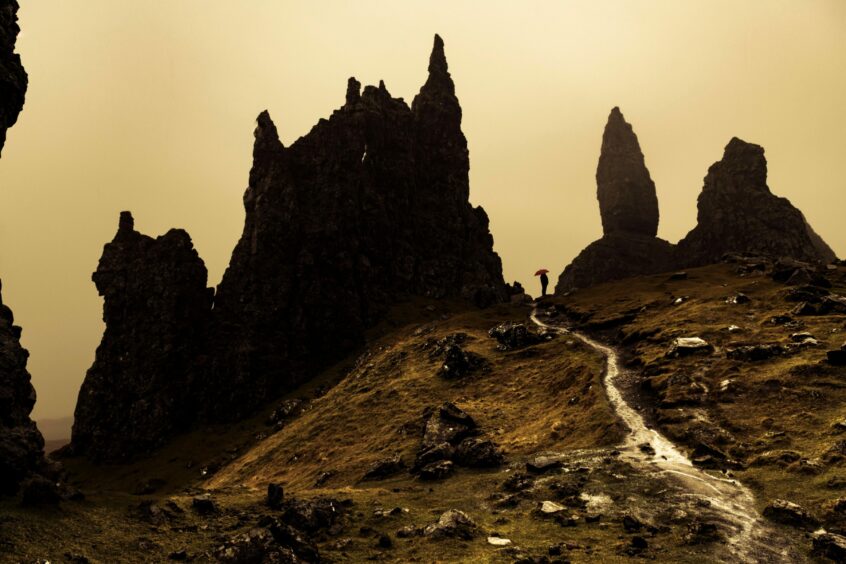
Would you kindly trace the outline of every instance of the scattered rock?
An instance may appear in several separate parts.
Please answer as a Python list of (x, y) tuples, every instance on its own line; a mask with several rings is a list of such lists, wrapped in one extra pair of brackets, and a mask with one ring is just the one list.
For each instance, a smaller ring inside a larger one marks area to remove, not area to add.
[(398, 453), (389, 458), (379, 460), (373, 463), (364, 475), (362, 479), (366, 481), (373, 480), (380, 480), (398, 473), (404, 470), (406, 466)]
[(744, 345), (732, 347), (727, 347), (727, 357), (731, 359), (743, 361), (760, 361), (783, 355), (787, 352), (783, 346), (779, 344), (758, 344), (754, 345)]
[(448, 379), (461, 378), (477, 370), (485, 365), (485, 358), (473, 352), (464, 350), (458, 345), (451, 345), (446, 351), (444, 361), (440, 369), (439, 374), (443, 377)]
[(566, 507), (557, 503), (552, 501), (547, 500), (543, 501), (539, 507), (539, 512), (544, 515), (554, 515), (566, 509)]
[(304, 400), (297, 398), (291, 398), (281, 402), (279, 406), (274, 409), (268, 417), (266, 424), (280, 426), (284, 424), (287, 420), (297, 416), (302, 412), (305, 404)]
[(726, 304), (739, 305), (746, 304), (751, 302), (751, 299), (743, 293), (738, 293), (726, 299)]
[(499, 343), (497, 349), (501, 351), (509, 351), (519, 349), (552, 339), (555, 333), (549, 332), (542, 332), (533, 328), (529, 329), (524, 323), (505, 322), (498, 325), (489, 330), (489, 335)]
[(456, 447), (454, 457), (455, 462), (463, 466), (474, 468), (488, 468), (497, 467), (503, 463), (503, 456), (495, 444), (490, 440), (470, 437), (464, 440)]
[(675, 358), (702, 353), (709, 353), (713, 352), (713, 347), (704, 340), (698, 337), (681, 337), (675, 339), (671, 344), (665, 355), (667, 358)]
[(545, 473), (562, 467), (563, 465), (560, 456), (541, 454), (531, 457), (526, 463), (526, 467), (528, 471), (538, 474)]
[(817, 556), (824, 557), (837, 562), (846, 562), (846, 538), (844, 536), (823, 531), (818, 531), (813, 534), (813, 553)]
[(217, 506), (209, 494), (202, 494), (192, 498), (192, 509), (200, 515), (210, 515), (216, 513), (218, 510)]
[(454, 463), (449, 460), (443, 460), (438, 462), (434, 462), (426, 465), (419, 469), (418, 476), (421, 480), (440, 480), (448, 477), (454, 472)]
[(450, 402), (446, 402), (433, 412), (426, 422), (423, 440), (423, 448), (429, 448), (444, 443), (454, 444), (476, 432), (476, 423), (468, 414)]
[(764, 508), (763, 515), (769, 519), (775, 522), (803, 529), (812, 530), (819, 525), (819, 521), (803, 508), (796, 504), (785, 500), (778, 499), (774, 500)]
[(487, 539), (488, 544), (499, 547), (507, 546), (512, 544), (512, 541), (509, 539), (496, 536), (488, 536)]
[(474, 521), (465, 513), (459, 510), (451, 509), (441, 515), (437, 522), (426, 527), (424, 531), (425, 535), (435, 539), (444, 538), (458, 538), (466, 540), (470, 540), (476, 536), (478, 527)]

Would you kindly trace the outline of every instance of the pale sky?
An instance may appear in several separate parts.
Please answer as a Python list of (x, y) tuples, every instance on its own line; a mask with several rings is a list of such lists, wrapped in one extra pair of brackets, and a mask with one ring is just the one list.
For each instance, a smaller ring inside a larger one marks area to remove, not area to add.
[(556, 276), (579, 251), (601, 233), (594, 178), (604, 123), (612, 106), (618, 105), (637, 133), (658, 192), (661, 217), (659, 235), (675, 243), (693, 226), (703, 177), (733, 135), (764, 146), (770, 167), (769, 185), (776, 194), (788, 197), (840, 256), (846, 255), (846, 3), (839, 0), (745, 0), (427, 1), (138, 0), (21, 0), (19, 50), (30, 78), (26, 104), (0, 158), (0, 268), (4, 301), (13, 309), (31, 355), (29, 367), (38, 395), (35, 417), (57, 417), (72, 413), (79, 387), (102, 335), (102, 303), (90, 278), (105, 243), (115, 235), (119, 210), (132, 210), (139, 230), (155, 237), (173, 226), (187, 229), (210, 272), (210, 286), (218, 283), (243, 226), (242, 195), (248, 181), (255, 116), (267, 107), (286, 146), (343, 104), (347, 77), (354, 76), (367, 85), (384, 79), (390, 92), (410, 102), (424, 81), (434, 32), (441, 34), (464, 115), (463, 127), (471, 152), (471, 202), (485, 206), (507, 280), (519, 279), (536, 293), (533, 271), (544, 266)]

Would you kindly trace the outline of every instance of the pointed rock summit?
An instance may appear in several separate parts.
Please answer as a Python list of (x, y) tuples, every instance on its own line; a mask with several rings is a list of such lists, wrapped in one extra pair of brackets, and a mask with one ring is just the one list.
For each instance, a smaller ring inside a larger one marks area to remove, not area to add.
[(601, 150), (596, 176), (597, 184), (597, 191), (604, 234), (619, 232), (629, 232), (652, 237), (656, 237), (659, 218), (657, 197), (655, 187), (645, 163), (636, 134), (616, 106), (611, 111), (603, 135)]
[(103, 460), (150, 449), (194, 420), (233, 420), (252, 415), (264, 403), (291, 390), (365, 343), (365, 334), (395, 304), (413, 297), (461, 299), (482, 306), (506, 300), (507, 292), (485, 212), (469, 203), (469, 156), (461, 125), (461, 110), (447, 66), (442, 40), (436, 36), (427, 79), (411, 106), (391, 96), (384, 84), (362, 88), (353, 77), (347, 83), (344, 105), (293, 144), (283, 148), (272, 120), (266, 112), (259, 115), (248, 187), (244, 196), (245, 226), (211, 306), (205, 299), (205, 270), (186, 236), (151, 239), (133, 231), (130, 238), (120, 234), (106, 248), (94, 279), (105, 301), (106, 332), (80, 394), (72, 445)]
[(767, 164), (763, 147), (734, 137), (725, 148), (723, 158), (709, 168), (698, 202), (698, 224), (679, 244), (679, 262), (688, 265), (701, 265), (717, 262), (727, 253), (743, 253), (792, 258), (801, 260), (830, 262), (836, 258), (834, 252), (812, 229), (801, 212), (786, 199), (773, 195), (767, 184)]
[(603, 229), (603, 237), (587, 246), (560, 275), (555, 292), (561, 293), (571, 289), (642, 274), (661, 272), (672, 268), (673, 245), (656, 237), (659, 218), (656, 190), (646, 165), (636, 134), (617, 106), (611, 111), (604, 131), (596, 177), (598, 198)]

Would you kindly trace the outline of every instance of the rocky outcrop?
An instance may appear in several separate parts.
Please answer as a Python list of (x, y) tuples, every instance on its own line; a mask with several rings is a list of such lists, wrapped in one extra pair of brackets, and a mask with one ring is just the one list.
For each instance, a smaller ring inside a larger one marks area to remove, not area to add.
[(21, 62), (20, 56), (14, 52), (17, 36), (20, 30), (17, 20), (18, 3), (14, 0), (0, 0), (0, 153), (4, 147), (7, 129), (14, 125), (23, 106), (28, 82), (28, 78)]
[[(0, 495), (16, 494), (22, 481), (44, 466), (43, 439), (30, 415), (35, 403), (36, 395), (26, 368), (29, 353), (20, 345), (21, 327), (15, 325), (12, 310), (4, 304), (0, 294)], [(19, 28), (17, 22), (18, 3), (13, 0), (0, 0), (0, 152), (6, 140), (6, 130), (14, 124), (23, 106), (27, 84), (27, 76), (22, 66), (20, 58), (14, 51)]]
[(767, 184), (767, 163), (761, 146), (733, 138), (726, 147), (722, 159), (710, 167), (698, 200), (698, 224), (678, 245), (678, 262), (686, 266), (704, 265), (718, 261), (729, 252), (779, 257), (788, 257), (801, 260), (829, 262), (837, 258), (830, 247), (811, 229), (802, 213), (786, 199), (772, 194)]
[(186, 428), (196, 418), (196, 395), (202, 382), (196, 384), (191, 377), (194, 367), (202, 364), (204, 357), (200, 353), (211, 310), (212, 290), (206, 288), (207, 272), (186, 231), (174, 229), (155, 239), (137, 232), (130, 212), (122, 212), (117, 233), (112, 241), (106, 245), (93, 279), (99, 293), (104, 299), (103, 317), (106, 328), (93, 365), (87, 373), (78, 398), (72, 435), (72, 450), (96, 460), (119, 460), (155, 447), (170, 434)]
[(393, 304), (413, 296), (461, 298), (482, 306), (509, 298), (484, 211), (469, 204), (469, 156), (461, 125), (461, 112), (440, 39), (436, 35), (426, 82), (410, 107), (401, 99), (392, 97), (383, 83), (363, 88), (353, 77), (348, 82), (344, 105), (290, 146), (285, 148), (267, 111), (258, 116), (249, 185), (244, 195), (245, 228), (213, 300), (205, 290), (206, 273), (185, 232), (173, 231), (155, 240), (133, 231), (130, 215), (123, 216), (117, 237), (106, 248), (94, 280), (105, 299), (106, 332), (80, 394), (72, 448), (99, 458), (114, 459), (151, 448), (195, 418), (218, 421), (242, 418), (282, 392), (292, 389), (364, 342), (365, 330), (374, 325)]
[(658, 205), (655, 187), (648, 170), (636, 136), (630, 124), (626, 122), (618, 107), (611, 110), (604, 132), (597, 174), (597, 192), (603, 228), (603, 237), (587, 246), (560, 275), (555, 293), (562, 293), (572, 289), (632, 276), (662, 272), (673, 268), (674, 246), (656, 236), (659, 218)]
[(647, 168), (637, 137), (631, 125), (626, 122), (619, 108), (615, 107), (611, 111), (603, 135), (600, 157), (596, 174), (597, 192), (604, 235), (621, 232), (637, 234), (648, 237), (656, 237), (659, 219), (658, 202), (654, 183)]
[(20, 344), (21, 328), (15, 325), (11, 309), (4, 305), (0, 294), (0, 495), (8, 495), (16, 493), (21, 482), (44, 464), (43, 453), (44, 441), (34, 422), (29, 418), (36, 400), (36, 395), (26, 368), (28, 353)]
[(362, 343), (365, 329), (373, 325), (392, 303), (406, 296), (459, 297), (484, 305), (507, 299), (499, 258), (493, 251), (486, 212), (469, 204), (469, 159), (466, 140), (461, 130), (461, 112), (440, 39), (436, 36), (427, 80), (410, 107), (401, 99), (392, 97), (383, 83), (362, 89), (354, 78), (348, 82), (345, 104), (289, 147), (284, 147), (267, 112), (259, 115), (249, 187), (244, 195), (246, 226), (218, 290), (214, 311), (212, 384), (206, 404), (216, 406), (214, 415), (240, 417), (282, 391), (293, 388), (329, 362), (344, 355)]

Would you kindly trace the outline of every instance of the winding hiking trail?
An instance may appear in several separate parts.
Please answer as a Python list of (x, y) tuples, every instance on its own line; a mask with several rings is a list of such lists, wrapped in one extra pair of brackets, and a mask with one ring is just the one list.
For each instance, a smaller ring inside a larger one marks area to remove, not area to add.
[[(720, 560), (730, 562), (797, 562), (806, 560), (794, 551), (787, 540), (762, 519), (755, 506), (755, 500), (752, 491), (738, 481), (711, 474), (695, 466), (679, 448), (656, 430), (649, 427), (642, 416), (626, 402), (619, 386), (619, 378), (623, 373), (617, 352), (612, 348), (602, 344), (581, 333), (559, 326), (546, 323), (538, 319), (538, 311), (536, 306), (530, 316), (531, 321), (538, 326), (558, 333), (571, 335), (606, 357), (606, 371), (603, 382), (609, 400), (615, 412), (630, 429), (624, 443), (618, 447), (624, 460), (652, 474), (664, 474), (684, 489), (685, 494), (696, 500), (707, 500), (725, 530), (728, 551), (732, 557)], [(651, 445), (652, 451), (640, 447), (646, 444)]]

